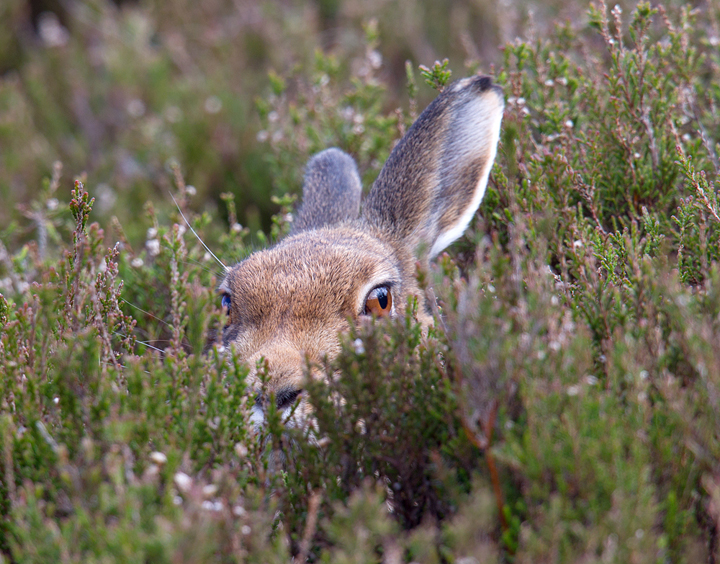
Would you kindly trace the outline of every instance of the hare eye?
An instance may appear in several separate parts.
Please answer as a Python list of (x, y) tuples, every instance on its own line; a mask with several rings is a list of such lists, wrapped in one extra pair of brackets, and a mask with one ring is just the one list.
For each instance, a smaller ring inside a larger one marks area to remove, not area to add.
[(373, 315), (379, 317), (385, 316), (391, 313), (392, 309), (392, 296), (390, 288), (384, 285), (375, 288), (369, 293), (366, 299), (364, 310), (364, 315)]
[(222, 308), (227, 311), (229, 311), (231, 304), (231, 298), (230, 294), (226, 293), (222, 295), (221, 304)]

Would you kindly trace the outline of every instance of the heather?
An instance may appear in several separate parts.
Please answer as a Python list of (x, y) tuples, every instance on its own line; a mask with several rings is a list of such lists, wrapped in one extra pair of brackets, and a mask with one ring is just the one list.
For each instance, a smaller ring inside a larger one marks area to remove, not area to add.
[[(441, 11), (431, 2), (207, 2), (72, 3), (29, 28), (24, 2), (12, 0), (0, 7), (0, 304), (0, 556), (7, 562), (670, 562), (716, 562), (720, 556), (720, 300), (718, 175), (720, 14), (713, 5), (472, 3), (456, 0)], [(343, 353), (305, 390), (314, 405), (318, 430), (287, 429), (272, 409), (264, 429), (249, 424), (252, 397), (242, 359), (221, 354), (208, 343), (224, 320), (216, 287), (226, 265), (284, 236), (299, 197), (304, 163), (317, 151), (336, 145), (354, 155), (367, 190), (395, 143), (425, 106), (451, 80), (477, 72), (491, 74), (507, 95), (501, 142), (485, 198), (466, 235), (417, 275), (435, 310), (436, 325), (425, 335), (413, 316), (370, 324), (341, 337)]]

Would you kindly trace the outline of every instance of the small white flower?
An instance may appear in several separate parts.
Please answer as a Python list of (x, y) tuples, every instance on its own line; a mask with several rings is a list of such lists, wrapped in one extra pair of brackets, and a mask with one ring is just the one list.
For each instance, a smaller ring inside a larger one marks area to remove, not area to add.
[(157, 451), (155, 451), (150, 454), (150, 460), (156, 464), (160, 466), (164, 465), (167, 461), (167, 457), (164, 453)]
[(585, 378), (586, 383), (589, 385), (597, 385), (599, 381), (598, 378), (592, 375), (587, 375)]
[(238, 517), (242, 517), (246, 513), (245, 509), (241, 506), (237, 505), (233, 507), (233, 514)]
[(212, 484), (208, 484), (203, 487), (202, 491), (203, 495), (207, 498), (211, 498), (212, 497), (217, 493), (218, 489), (217, 485)]
[(556, 79), (556, 81), (564, 86), (568, 85), (568, 81), (566, 77), (560, 77)]
[(256, 137), (257, 141), (262, 143), (267, 141), (269, 137), (269, 133), (265, 130), (262, 130), (258, 132)]
[(376, 50), (372, 50), (368, 55), (368, 59), (371, 67), (374, 69), (379, 69), (382, 64), (382, 55)]
[(248, 525), (244, 525), (241, 529), (242, 534), (246, 536), (250, 534), (251, 533), (251, 529)]
[(151, 239), (146, 242), (146, 247), (150, 256), (157, 256), (160, 252), (160, 243), (159, 239)]
[(205, 101), (204, 108), (207, 113), (212, 114), (217, 114), (222, 108), (222, 101), (218, 97), (213, 95), (208, 97)]
[(573, 385), (574, 386), (569, 386), (567, 389), (567, 394), (570, 396), (576, 396), (578, 395), (580, 390), (579, 386)]
[(198, 193), (197, 192), (196, 188), (192, 185), (187, 185), (185, 189), (186, 194), (191, 197), (196, 195)]
[(363, 436), (366, 432), (366, 425), (363, 419), (359, 419), (356, 423), (355, 427), (357, 432)]
[(685, 133), (682, 137), (683, 141), (688, 142), (692, 139), (692, 137), (690, 133)]
[(519, 97), (516, 102), (518, 106), (524, 106), (526, 103), (526, 101), (524, 97)]
[(131, 264), (132, 267), (136, 268), (140, 268), (144, 263), (143, 259), (139, 257), (135, 257), (137, 258), (132, 259)]
[(59, 202), (57, 198), (51, 198), (47, 200), (46, 205), (48, 209), (48, 210), (53, 211), (57, 209), (59, 205)]
[(39, 14), (38, 29), (38, 33), (43, 43), (48, 47), (59, 47), (63, 46), (68, 42), (70, 35), (67, 29), (63, 27), (55, 13), (48, 11)]
[(147, 240), (152, 239), (157, 237), (158, 232), (156, 228), (152, 227), (147, 230), (146, 237)]
[(244, 458), (248, 455), (248, 450), (246, 446), (242, 443), (236, 443), (235, 447), (234, 448), (236, 455), (240, 458)]
[(278, 121), (279, 119), (279, 115), (277, 111), (271, 111), (268, 115), (268, 120), (270, 123), (274, 123)]
[(54, 397), (53, 399), (53, 403), (56, 405), (60, 404), (59, 403), (59, 397)]
[(545, 79), (544, 85), (549, 87), (554, 85), (554, 81), (551, 79), (547, 79), (546, 81)]
[(566, 128), (573, 128), (574, 124), (575, 123), (571, 120), (569, 119), (567, 120), (566, 120), (564, 125), (565, 125)]
[(128, 102), (126, 110), (130, 116), (134, 118), (138, 118), (144, 115), (146, 110), (144, 102), (138, 98), (134, 98)]
[(552, 295), (554, 296), (551, 296), (551, 304), (552, 306), (556, 306), (559, 305), (559, 300), (557, 296), (556, 295)]
[(173, 503), (178, 506), (182, 504), (182, 499), (181, 497), (176, 495), (176, 496), (173, 497)]
[(578, 249), (583, 247), (583, 243), (582, 240), (575, 240), (573, 243), (573, 247), (574, 249)]
[(240, 223), (234, 223), (231, 229), (232, 232), (237, 233), (241, 232), (243, 227), (242, 226)]
[(192, 478), (186, 474), (182, 472), (177, 472), (174, 476), (174, 482), (177, 487), (181, 492), (185, 493), (189, 491), (192, 486)]
[(365, 352), (364, 344), (360, 338), (358, 338), (353, 341), (353, 346), (356, 354), (364, 354)]

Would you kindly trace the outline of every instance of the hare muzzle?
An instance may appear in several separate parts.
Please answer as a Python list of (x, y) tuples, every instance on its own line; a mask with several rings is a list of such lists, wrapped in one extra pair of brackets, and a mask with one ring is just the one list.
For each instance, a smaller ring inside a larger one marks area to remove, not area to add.
[[(257, 390), (252, 420), (261, 425), (270, 397), (281, 412), (293, 413), (291, 424), (301, 424), (311, 416), (311, 408), (302, 393), (308, 367), (312, 377), (323, 360), (333, 360), (340, 350), (338, 335), (366, 316), (403, 316), (409, 298), (415, 296), (421, 304), (425, 303), (414, 277), (416, 260), (428, 261), (463, 234), (482, 200), (497, 148), (504, 104), (502, 91), (486, 77), (479, 76), (454, 82), (431, 103), (395, 147), (360, 210), (362, 188), (356, 165), (350, 156), (337, 149), (327, 149), (311, 159), (306, 168), (302, 204), (297, 213), (292, 233), (272, 248), (257, 252), (230, 269), (220, 288), (228, 320), (222, 334), (222, 345), (233, 348), (250, 366), (250, 383)], [(425, 307), (420, 309), (420, 319), (425, 325), (433, 322)], [(258, 367), (268, 373), (261, 387)]]

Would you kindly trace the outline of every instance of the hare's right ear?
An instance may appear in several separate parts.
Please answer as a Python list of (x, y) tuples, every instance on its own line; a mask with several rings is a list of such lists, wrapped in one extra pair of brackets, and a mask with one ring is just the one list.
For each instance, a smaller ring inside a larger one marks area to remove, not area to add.
[(315, 155), (307, 164), (304, 179), (302, 204), (297, 212), (292, 229), (292, 233), (334, 224), (347, 220), (356, 219), (359, 213), (362, 190), (360, 178), (354, 160), (347, 154), (336, 148), (330, 148)]
[(463, 234), (478, 207), (483, 196), (497, 148), (504, 103), (502, 89), (493, 85), (489, 77), (477, 76), (457, 81), (443, 91), (426, 109), (396, 146), (379, 175), (364, 205), (363, 214), (364, 219), (391, 240), (407, 247), (410, 251), (423, 250), (422, 256), (432, 258)]

